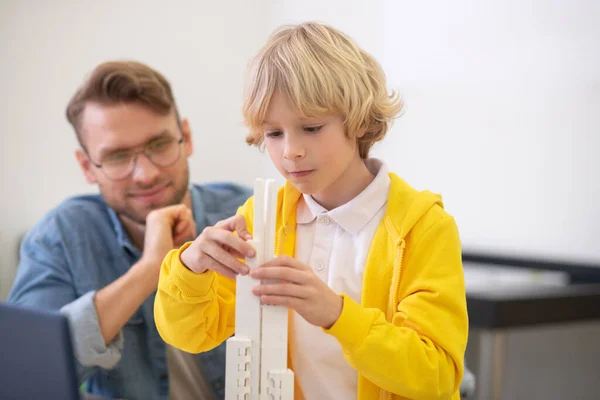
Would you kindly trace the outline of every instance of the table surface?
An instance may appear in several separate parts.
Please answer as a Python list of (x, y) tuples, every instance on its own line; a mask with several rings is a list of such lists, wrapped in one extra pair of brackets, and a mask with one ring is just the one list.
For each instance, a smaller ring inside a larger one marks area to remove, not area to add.
[(470, 326), (476, 328), (496, 329), (521, 327), (552, 323), (560, 323), (596, 319), (600, 319), (600, 284), (571, 284), (568, 272), (522, 268), (490, 267), (485, 264), (466, 262), (464, 264)]

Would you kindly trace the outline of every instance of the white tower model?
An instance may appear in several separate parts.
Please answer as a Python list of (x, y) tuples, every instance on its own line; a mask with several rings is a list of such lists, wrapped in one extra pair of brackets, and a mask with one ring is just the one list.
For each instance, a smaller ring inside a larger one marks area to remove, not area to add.
[[(287, 368), (288, 318), (288, 308), (261, 304), (260, 299), (252, 293), (252, 287), (259, 283), (248, 275), (244, 276), (238, 275), (236, 282), (235, 336), (228, 339), (226, 347), (226, 383), (225, 400), (293, 400), (294, 392), (294, 376), (292, 371)], [(275, 240), (277, 201), (277, 190), (274, 180), (257, 179), (254, 188), (254, 234), (251, 243), (256, 251), (255, 258), (246, 258), (246, 263), (252, 269), (275, 258)]]

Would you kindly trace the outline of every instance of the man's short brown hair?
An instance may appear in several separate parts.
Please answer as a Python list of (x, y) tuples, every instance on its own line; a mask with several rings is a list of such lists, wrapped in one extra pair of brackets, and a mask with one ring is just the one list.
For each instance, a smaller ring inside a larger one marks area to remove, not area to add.
[(70, 100), (66, 110), (66, 115), (69, 122), (73, 127), (77, 135), (78, 140), (81, 141), (81, 117), (86, 104), (91, 102), (103, 105), (114, 105), (122, 103), (138, 103), (162, 115), (167, 115), (173, 108), (179, 123), (179, 116), (174, 97), (169, 83), (161, 73), (142, 63), (134, 61), (109, 61), (101, 64), (95, 68)]

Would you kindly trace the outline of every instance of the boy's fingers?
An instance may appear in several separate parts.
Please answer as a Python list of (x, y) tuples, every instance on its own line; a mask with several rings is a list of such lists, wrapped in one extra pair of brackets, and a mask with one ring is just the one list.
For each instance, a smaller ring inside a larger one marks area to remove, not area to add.
[(254, 269), (250, 272), (251, 277), (256, 279), (273, 280), (279, 280), (291, 283), (300, 285), (306, 283), (307, 278), (303, 272), (299, 270), (283, 266), (270, 266), (268, 267), (261, 267)]
[(237, 232), (238, 236), (244, 239), (244, 240), (248, 240), (252, 238), (252, 235), (248, 232), (245, 219), (242, 215), (236, 215), (225, 220), (221, 221), (214, 226), (216, 227), (225, 229), (231, 232)]
[(204, 248), (204, 252), (214, 260), (218, 265), (228, 269), (235, 273), (244, 275), (249, 272), (249, 267), (224, 250), (224, 249), (214, 243), (210, 243)]
[(268, 262), (262, 265), (266, 267), (279, 266), (285, 266), (299, 270), (305, 270), (310, 269), (310, 267), (295, 259), (289, 256), (285, 255), (283, 256), (279, 256)]
[(258, 285), (252, 288), (252, 293), (255, 295), (273, 295), (290, 297), (294, 297), (300, 299), (308, 298), (307, 297), (306, 289), (301, 286), (297, 285), (293, 285), (282, 283), (276, 283), (274, 284), (264, 284)]
[(218, 244), (227, 246), (227, 247), (236, 251), (240, 254), (242, 254), (246, 257), (252, 257), (255, 255), (255, 251), (253, 247), (243, 239), (226, 229), (219, 228), (215, 226), (214, 228), (207, 228), (206, 231), (208, 237), (213, 241), (218, 243)]
[(235, 249), (228, 247), (230, 246), (224, 245), (223, 246), (224, 250), (230, 254), (234, 257), (238, 259), (245, 259), (247, 256), (241, 253)]

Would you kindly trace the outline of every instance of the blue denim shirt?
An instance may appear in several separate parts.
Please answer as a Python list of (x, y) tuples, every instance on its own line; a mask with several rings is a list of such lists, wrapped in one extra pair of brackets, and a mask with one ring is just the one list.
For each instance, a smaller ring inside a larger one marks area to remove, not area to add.
[[(141, 252), (135, 248), (115, 213), (98, 194), (70, 198), (50, 212), (27, 233), (21, 247), (19, 268), (8, 302), (24, 306), (50, 310), (59, 310), (68, 316), (72, 330), (79, 382), (86, 382), (87, 392), (112, 398), (151, 400), (167, 400), (169, 392), (165, 344), (157, 332), (153, 315), (154, 294), (148, 298), (121, 330), (117, 338), (107, 346), (102, 337), (94, 304), (94, 293), (121, 277), (140, 258)], [(198, 234), (206, 227), (233, 215), (251, 194), (250, 189), (229, 183), (216, 183), (205, 185), (194, 185), (190, 187), (193, 212)], [(197, 355), (206, 380), (213, 389), (217, 398), (223, 398), (225, 363), (225, 351), (223, 345), (210, 352)]]

